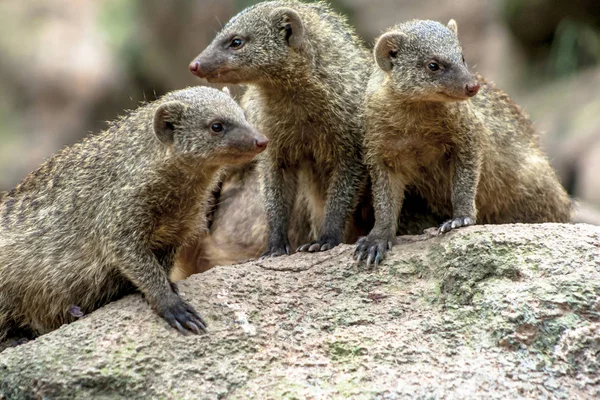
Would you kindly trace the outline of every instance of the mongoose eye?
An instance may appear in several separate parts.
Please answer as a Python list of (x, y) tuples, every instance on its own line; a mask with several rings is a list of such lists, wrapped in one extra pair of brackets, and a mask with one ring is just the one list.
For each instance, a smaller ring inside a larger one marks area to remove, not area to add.
[(427, 68), (431, 71), (436, 72), (440, 70), (440, 65), (436, 62), (430, 62), (427, 64)]
[(212, 124), (210, 128), (212, 132), (217, 133), (223, 132), (224, 128), (223, 124), (219, 122), (216, 122)]
[(239, 38), (235, 38), (231, 41), (230, 46), (230, 48), (234, 49), (238, 49), (242, 47), (244, 44), (243, 40)]
[(466, 62), (463, 54), (462, 56), (462, 60), (463, 64), (466, 64)]

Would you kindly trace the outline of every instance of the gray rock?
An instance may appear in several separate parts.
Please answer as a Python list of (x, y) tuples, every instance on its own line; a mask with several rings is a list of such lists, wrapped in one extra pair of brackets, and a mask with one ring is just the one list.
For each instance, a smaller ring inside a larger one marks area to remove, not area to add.
[(120, 398), (209, 399), (224, 398), (357, 398), (361, 399), (436, 398), (593, 398), (600, 395), (600, 324), (600, 227), (585, 225), (519, 225), (473, 226), (434, 238), (431, 234), (400, 238), (383, 266), (374, 272), (355, 267), (351, 259), (354, 246), (344, 245), (322, 254), (300, 254), (258, 262), (216, 268), (180, 282), (180, 291), (209, 322), (209, 333), (202, 336), (182, 336), (152, 312), (140, 296), (127, 297), (40, 338), (0, 353), (0, 398)]

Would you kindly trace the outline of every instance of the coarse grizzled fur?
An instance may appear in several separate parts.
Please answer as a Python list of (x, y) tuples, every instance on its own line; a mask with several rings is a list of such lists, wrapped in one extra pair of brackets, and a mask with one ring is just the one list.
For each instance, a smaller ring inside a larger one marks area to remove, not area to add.
[(484, 79), (469, 72), (458, 40), (456, 23), (452, 20), (447, 27), (437, 22), (415, 20), (395, 26), (379, 38), (374, 50), (375, 59), (379, 67), (371, 76), (366, 99), (365, 159), (372, 178), (376, 221), (373, 230), (358, 244), (356, 255), (358, 259), (367, 258), (367, 264), (379, 262), (391, 245), (397, 223), (396, 218), (402, 206), (405, 188), (412, 187), (426, 200), (433, 211), (450, 219), (439, 228), (442, 233), (458, 227), (478, 223), (514, 223), (569, 222), (571, 212), (571, 202), (538, 144), (538, 139), (529, 118), (506, 94)]
[(243, 11), (229, 21), (209, 46), (189, 65), (193, 73), (212, 82), (246, 84), (247, 89), (242, 99), (242, 105), (250, 122), (269, 138), (269, 149), (258, 159), (268, 225), (268, 247), (265, 255), (275, 256), (290, 253), (288, 230), (293, 213), (299, 212), (296, 199), (300, 194), (306, 199), (313, 240), (298, 248), (302, 251), (321, 251), (329, 249), (344, 241), (356, 241), (359, 222), (352, 218), (360, 198), (364, 195), (367, 173), (362, 161), (363, 119), (363, 99), (372, 63), (365, 48), (343, 17), (335, 13), (324, 3), (304, 3), (296, 1), (271, 1), (257, 4)]
[(139, 290), (155, 311), (177, 329), (200, 332), (205, 323), (192, 307), (181, 299), (168, 277), (178, 250), (195, 235), (205, 213), (205, 201), (218, 176), (221, 166), (248, 162), (266, 146), (266, 138), (248, 124), (241, 109), (229, 95), (212, 88), (196, 87), (173, 92), (130, 113), (99, 135), (91, 136), (51, 157), (14, 189), (0, 196), (0, 340), (12, 331), (24, 330), (34, 335), (46, 333), (74, 320), (80, 312), (88, 313), (118, 297)]

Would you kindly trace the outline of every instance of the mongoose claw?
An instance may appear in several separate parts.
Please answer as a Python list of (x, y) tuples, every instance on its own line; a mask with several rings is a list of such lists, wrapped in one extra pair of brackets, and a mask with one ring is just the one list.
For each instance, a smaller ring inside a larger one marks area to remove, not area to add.
[(268, 250), (262, 254), (259, 258), (259, 260), (263, 260), (267, 258), (277, 257), (283, 255), (289, 255), (291, 251), (290, 245), (286, 235), (282, 235), (269, 240)]
[(178, 321), (174, 321), (174, 325), (175, 329), (176, 329), (183, 334), (187, 334), (187, 331), (183, 329), (183, 328), (179, 322)]
[(158, 311), (159, 315), (169, 323), (174, 328), (184, 334), (193, 333), (198, 334), (206, 332), (206, 323), (199, 314), (195, 311), (193, 307), (182, 300), (181, 298), (177, 297), (177, 300), (171, 305), (163, 310)]
[[(372, 247), (371, 247), (368, 252), (368, 255), (366, 261), (366, 265), (368, 269), (369, 269), (375, 258), (376, 248)], [(376, 255), (379, 256), (379, 254)]]
[(205, 326), (202, 324), (198, 325), (194, 323), (188, 321), (187, 323), (186, 321), (186, 327), (190, 330), (197, 334), (201, 334), (203, 332), (201, 331), (206, 331)]
[[(325, 244), (324, 244), (320, 247), (320, 251), (325, 251), (329, 250), (335, 246), (330, 245), (332, 244), (327, 243)], [(310, 252), (310, 249), (309, 250)]]
[(305, 252), (309, 251), (309, 249), (312, 245), (312, 243), (308, 243), (300, 246), (296, 249), (296, 252)]
[(289, 255), (290, 253), (290, 245), (286, 243), (285, 247), (278, 247), (270, 248), (264, 253), (259, 257), (259, 260), (263, 260), (267, 258), (268, 258), (276, 257), (284, 255)]
[(354, 253), (354, 257), (357, 262), (360, 262), (364, 255), (364, 252), (360, 251), (359, 252), (357, 248)]
[(366, 261), (366, 265), (367, 269), (370, 269), (372, 264), (374, 269), (378, 268), (380, 262), (384, 256), (385, 249), (383, 252), (379, 251), (378, 247), (374, 246), (369, 249), (368, 256)]
[(311, 243), (305, 244), (297, 248), (297, 252), (309, 252), (314, 253), (312, 252), (326, 251), (331, 249), (335, 247), (342, 241), (333, 237), (324, 236), (318, 240)]
[(378, 267), (380, 263), (385, 257), (386, 252), (392, 248), (392, 241), (383, 239), (373, 238), (369, 238), (369, 236), (359, 239), (354, 255), (355, 260), (359, 263), (366, 258), (366, 267), (370, 269), (373, 264), (374, 269)]
[(439, 227), (438, 232), (440, 234), (446, 233), (454, 229), (471, 225), (475, 223), (473, 218), (469, 217), (460, 217), (449, 220), (444, 223)]

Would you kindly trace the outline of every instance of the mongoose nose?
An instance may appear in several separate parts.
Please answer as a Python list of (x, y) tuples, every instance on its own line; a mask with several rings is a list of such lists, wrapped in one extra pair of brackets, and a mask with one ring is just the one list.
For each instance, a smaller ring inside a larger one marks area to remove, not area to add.
[(476, 83), (472, 84), (467, 84), (465, 88), (465, 92), (467, 96), (471, 97), (477, 94), (480, 88), (480, 87), (479, 83)]
[(262, 150), (264, 150), (267, 146), (268, 142), (269, 142), (267, 138), (264, 138), (260, 139), (255, 139), (255, 143), (256, 147)]
[(193, 60), (189, 65), (189, 70), (195, 75), (200, 76), (200, 62), (196, 60)]

